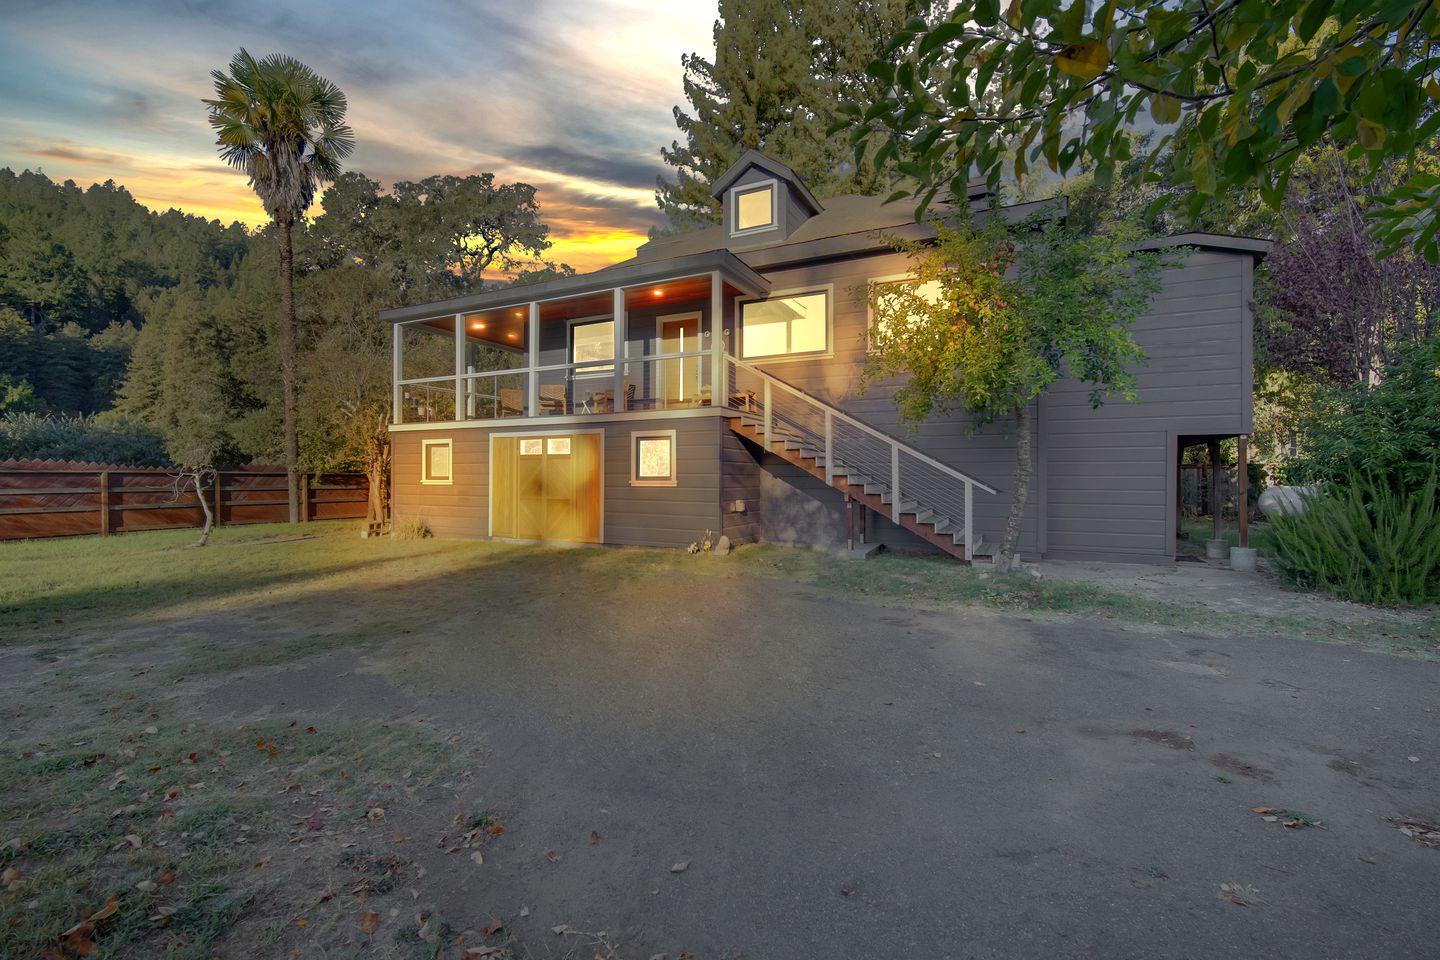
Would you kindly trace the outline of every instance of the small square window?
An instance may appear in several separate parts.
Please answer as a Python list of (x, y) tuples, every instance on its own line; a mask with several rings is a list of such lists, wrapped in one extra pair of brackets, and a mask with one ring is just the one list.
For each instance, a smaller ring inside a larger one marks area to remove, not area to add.
[(632, 485), (643, 486), (676, 486), (675, 430), (632, 434)]
[(426, 440), (422, 442), (422, 484), (453, 484), (452, 440), (444, 440)]
[(737, 190), (734, 195), (734, 203), (733, 232), (737, 233), (752, 230), (758, 230), (775, 226), (775, 188), (773, 184), (768, 184), (755, 189)]
[(566, 455), (570, 455), (571, 451), (571, 437), (551, 437), (546, 442), (546, 450), (547, 454), (553, 456)]
[(544, 440), (537, 438), (533, 439), (521, 439), (519, 442), (519, 452), (521, 456), (538, 456), (543, 454), (543, 449)]

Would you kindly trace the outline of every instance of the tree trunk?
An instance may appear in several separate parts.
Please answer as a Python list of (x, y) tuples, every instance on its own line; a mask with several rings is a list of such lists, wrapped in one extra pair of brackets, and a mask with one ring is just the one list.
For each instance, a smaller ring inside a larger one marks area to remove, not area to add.
[(1011, 569), (1016, 558), (1023, 517), (1027, 501), (1032, 472), (1031, 427), (1030, 412), (1027, 404), (1015, 410), (1016, 432), (1016, 459), (1015, 486), (1009, 515), (1003, 539), (996, 556), (996, 566), (1003, 571)]
[(284, 453), (287, 476), (289, 522), (295, 524), (301, 521), (299, 490), (298, 403), (296, 341), (296, 319), (293, 288), (293, 274), (292, 221), (289, 217), (278, 220), (281, 298), (278, 334), (280, 354), (283, 408)]
[[(195, 546), (202, 547), (206, 545), (214, 525), (214, 516), (205, 489), (206, 471), (196, 470), (192, 474), (196, 495), (204, 515), (204, 523), (200, 537)], [(213, 475), (217, 486), (219, 482), (219, 475), (217, 471)]]

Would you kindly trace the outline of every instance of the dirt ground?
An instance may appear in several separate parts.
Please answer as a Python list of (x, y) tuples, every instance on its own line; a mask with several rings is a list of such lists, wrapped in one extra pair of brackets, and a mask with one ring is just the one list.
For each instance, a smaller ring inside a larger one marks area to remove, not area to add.
[[(1232, 635), (874, 598), (736, 567), (728, 573), (596, 552), (506, 548), (373, 565), (87, 627), (44, 624), (1, 638), (0, 678), (11, 757), (0, 786), (12, 790), (2, 829), (17, 836), (18, 889), (0, 894), (0, 922), (48, 908), (32, 883), (64, 839), (91, 874), (69, 894), (75, 923), (104, 906), (106, 882), (120, 892), (117, 915), (93, 923), (103, 956), (147, 956), (162, 940), (218, 957), (462, 956), (675, 958), (992, 957), (1434, 957), (1440, 854), (1416, 825), (1440, 819), (1440, 664), (1237, 629)], [(1121, 573), (1164, 590), (1197, 590), (1184, 569)], [(66, 770), (69, 798), (50, 796), (43, 770)], [(1220, 579), (1216, 596), (1244, 589)]]

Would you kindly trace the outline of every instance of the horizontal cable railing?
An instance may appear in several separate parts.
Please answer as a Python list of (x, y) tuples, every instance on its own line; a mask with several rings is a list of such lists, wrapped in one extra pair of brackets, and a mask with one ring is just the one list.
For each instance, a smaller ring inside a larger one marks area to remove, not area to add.
[(864, 485), (866, 492), (888, 497), (891, 518), (899, 525), (902, 513), (912, 514), (944, 535), (963, 534), (966, 559), (974, 557), (973, 496), (976, 489), (994, 495), (997, 490), (745, 362), (727, 354), (725, 362), (727, 405), (755, 419), (767, 447), (780, 442), (822, 462), (827, 482), (844, 475), (849, 484)]

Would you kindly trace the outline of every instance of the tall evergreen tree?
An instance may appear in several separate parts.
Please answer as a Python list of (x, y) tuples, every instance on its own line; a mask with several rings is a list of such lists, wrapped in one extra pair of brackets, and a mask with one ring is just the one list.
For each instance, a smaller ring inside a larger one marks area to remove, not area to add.
[(826, 135), (844, 100), (866, 101), (879, 92), (864, 71), (872, 60), (884, 57), (888, 40), (911, 16), (928, 14), (931, 0), (720, 0), (713, 60), (694, 52), (683, 57), (684, 89), (691, 111), (676, 105), (673, 114), (683, 139), (660, 150), (664, 162), (675, 169), (673, 180), (662, 176), (657, 183), (657, 202), (676, 229), (692, 229), (719, 222), (720, 207), (710, 195), (710, 184), (747, 149), (758, 149), (793, 168), (819, 197), (883, 191), (892, 180), (890, 172), (868, 163), (857, 169), (847, 137)]

